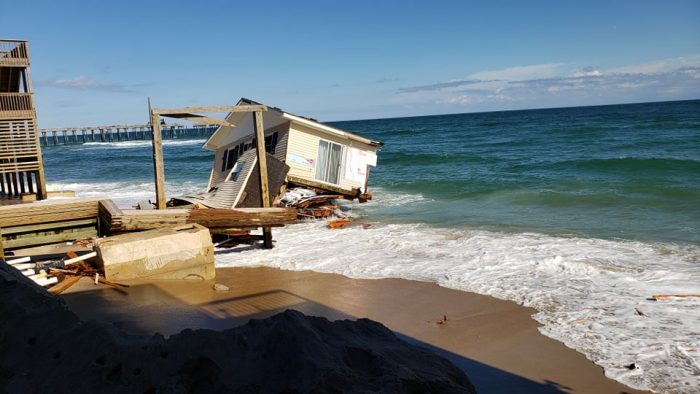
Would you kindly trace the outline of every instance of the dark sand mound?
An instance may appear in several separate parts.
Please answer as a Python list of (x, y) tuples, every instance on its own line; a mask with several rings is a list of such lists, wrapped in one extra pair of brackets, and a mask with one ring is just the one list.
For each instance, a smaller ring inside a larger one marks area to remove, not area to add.
[(0, 262), (0, 392), (7, 392), (329, 392), (396, 392), (471, 393), (476, 392), (465, 374), (449, 362), (428, 350), (402, 341), (383, 325), (366, 319), (331, 322), (323, 318), (309, 317), (291, 310), (263, 320), (252, 320), (246, 325), (221, 332), (206, 330), (185, 330), (167, 339), (158, 334), (151, 337), (128, 335), (109, 324), (92, 321), (83, 322), (66, 307), (62, 299), (50, 295), (5, 264)]

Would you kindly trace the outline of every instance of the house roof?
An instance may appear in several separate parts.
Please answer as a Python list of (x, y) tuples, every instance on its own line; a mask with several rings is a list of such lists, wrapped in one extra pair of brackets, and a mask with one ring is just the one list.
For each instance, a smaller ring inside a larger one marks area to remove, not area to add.
[[(267, 106), (269, 111), (277, 112), (282, 119), (300, 124), (325, 134), (329, 134), (339, 136), (367, 144), (373, 146), (382, 146), (383, 142), (372, 140), (361, 136), (320, 122), (313, 118), (292, 114), (277, 107)], [(237, 105), (266, 105), (255, 101), (245, 98), (241, 98)], [(204, 145), (205, 149), (211, 147), (210, 143), (215, 137), (225, 126), (220, 126), (211, 136)], [(228, 120), (231, 116), (237, 114), (229, 113), (226, 118)], [(236, 113), (240, 116), (244, 116), (246, 113)]]

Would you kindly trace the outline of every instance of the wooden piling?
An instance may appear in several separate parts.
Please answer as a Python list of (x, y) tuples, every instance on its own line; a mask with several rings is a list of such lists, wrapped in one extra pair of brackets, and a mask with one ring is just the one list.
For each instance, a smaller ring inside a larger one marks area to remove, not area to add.
[(165, 183), (164, 178), (164, 168), (162, 152), (162, 141), (160, 123), (160, 116), (156, 113), (153, 112), (149, 97), (148, 101), (149, 109), (149, 117), (151, 124), (154, 168), (156, 195), (156, 204), (158, 209), (166, 209)]
[[(265, 141), (263, 119), (263, 114), (259, 111), (253, 112), (254, 118), (255, 135), (258, 165), (260, 178), (260, 188), (262, 207), (265, 208), (270, 208), (268, 181), (268, 175), (266, 158)], [(272, 235), (270, 227), (263, 227), (263, 239), (265, 248), (272, 248)]]

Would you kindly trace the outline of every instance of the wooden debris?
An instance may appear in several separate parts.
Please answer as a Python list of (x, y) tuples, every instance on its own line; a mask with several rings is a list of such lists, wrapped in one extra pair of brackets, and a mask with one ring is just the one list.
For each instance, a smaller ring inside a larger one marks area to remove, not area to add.
[(660, 299), (673, 298), (700, 298), (700, 294), (654, 294), (656, 295), (652, 295), (651, 299), (656, 300)]
[(49, 294), (58, 295), (74, 285), (80, 280), (81, 276), (74, 276), (64, 276), (63, 280), (48, 289)]
[(137, 231), (171, 227), (189, 223), (195, 223), (208, 228), (214, 232), (221, 229), (242, 228), (275, 227), (294, 223), (296, 219), (296, 210), (289, 208), (248, 208), (226, 209), (178, 209), (156, 210), (121, 210), (110, 200), (100, 202), (99, 212), (101, 221), (110, 233), (116, 232)]
[[(87, 260), (93, 258), (97, 256), (97, 253), (95, 252), (88, 253), (81, 256), (78, 256), (75, 252), (70, 251), (68, 254), (70, 258), (62, 262), (66, 265), (68, 265)], [(71, 258), (71, 253), (73, 255), (75, 256)]]
[(346, 218), (340, 218), (342, 219), (337, 219), (329, 221), (327, 225), (329, 229), (334, 229), (343, 228), (347, 226), (347, 225), (351, 223), (351, 220)]
[(448, 323), (448, 319), (446, 315), (443, 315), (443, 318), (436, 323), (439, 325), (446, 325)]

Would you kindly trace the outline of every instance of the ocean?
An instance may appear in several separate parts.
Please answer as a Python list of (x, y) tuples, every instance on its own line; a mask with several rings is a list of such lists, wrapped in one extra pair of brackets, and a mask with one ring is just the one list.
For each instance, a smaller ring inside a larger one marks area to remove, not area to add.
[[(276, 248), (217, 255), (217, 266), (265, 266), (343, 274), (355, 278), (402, 278), (434, 282), (446, 287), (490, 295), (535, 308), (541, 332), (577, 350), (605, 369), (606, 375), (633, 387), (661, 392), (695, 392), (700, 386), (700, 298), (678, 298), (650, 301), (651, 294), (700, 294), (700, 100), (692, 101), (445, 115), (339, 122), (331, 124), (384, 142), (377, 167), (372, 169), (369, 189), (375, 198), (367, 204), (351, 204), (358, 221), (370, 225), (330, 231), (320, 222), (309, 222), (273, 230)], [(122, 207), (154, 197), (150, 141), (129, 141), (43, 147), (49, 190), (74, 190), (81, 196), (108, 194)], [(200, 149), (205, 139), (175, 139), (163, 143), (168, 196), (202, 191), (208, 180), (214, 154)]]

